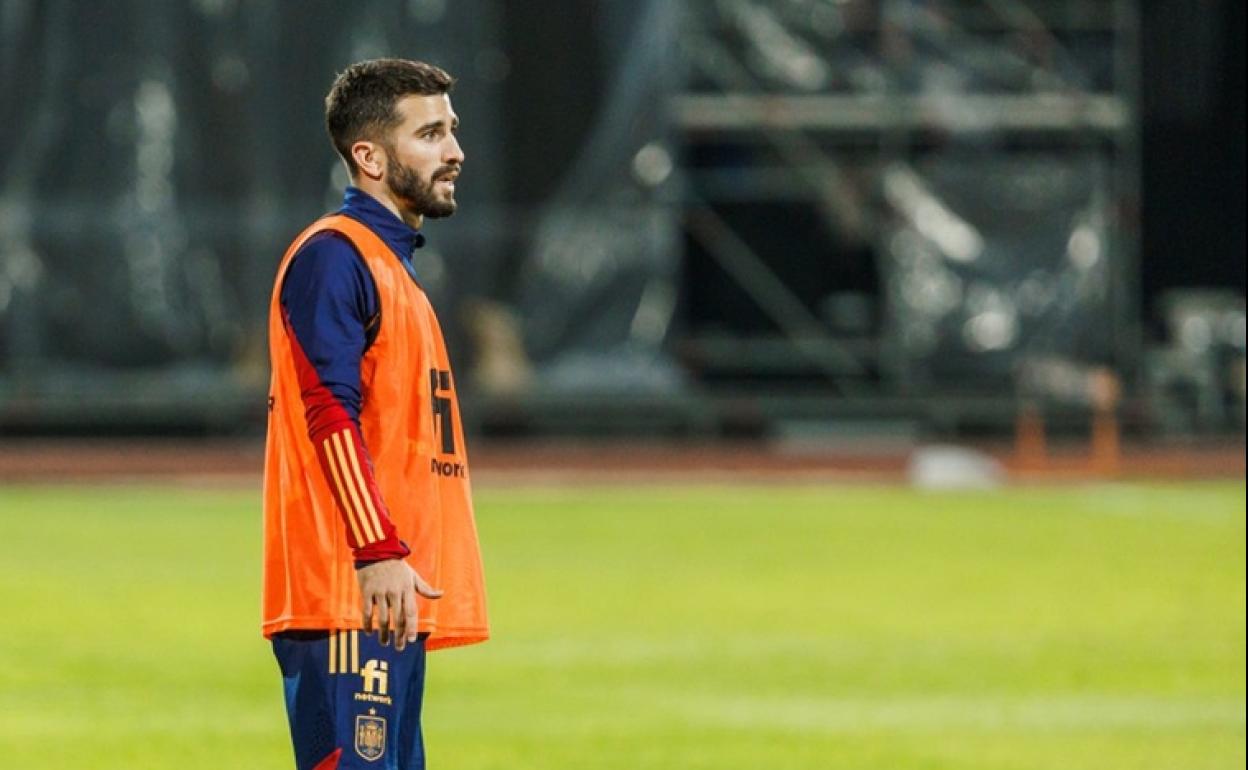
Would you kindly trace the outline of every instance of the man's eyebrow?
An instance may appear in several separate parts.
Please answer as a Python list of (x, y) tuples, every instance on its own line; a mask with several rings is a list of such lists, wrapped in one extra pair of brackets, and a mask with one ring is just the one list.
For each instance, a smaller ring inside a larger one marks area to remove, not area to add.
[[(439, 120), (428, 123), (421, 126), (416, 130), (416, 133), (422, 133), (429, 130), (440, 128), (445, 124), (444, 120), (439, 119)], [(452, 120), (451, 125), (452, 129), (458, 128), (459, 124), (459, 119), (456, 117)]]

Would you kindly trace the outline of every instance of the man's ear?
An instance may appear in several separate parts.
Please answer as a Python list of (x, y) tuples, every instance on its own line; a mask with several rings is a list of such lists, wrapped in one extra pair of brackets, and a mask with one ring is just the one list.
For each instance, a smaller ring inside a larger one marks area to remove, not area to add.
[(360, 140), (353, 143), (350, 149), (352, 157), (359, 172), (373, 180), (380, 180), (384, 172), (386, 161), (385, 151), (379, 144), (365, 140)]

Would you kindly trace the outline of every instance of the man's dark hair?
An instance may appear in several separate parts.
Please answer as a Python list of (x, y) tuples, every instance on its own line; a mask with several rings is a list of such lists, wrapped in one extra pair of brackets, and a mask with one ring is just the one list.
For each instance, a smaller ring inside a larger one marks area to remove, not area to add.
[(400, 98), (410, 95), (432, 96), (449, 93), (456, 80), (440, 67), (418, 61), (388, 58), (363, 61), (350, 66), (336, 78), (326, 99), (326, 124), (331, 140), (353, 175), (357, 168), (350, 151), (352, 144), (362, 139), (384, 142), (388, 132), (402, 120), (395, 107)]

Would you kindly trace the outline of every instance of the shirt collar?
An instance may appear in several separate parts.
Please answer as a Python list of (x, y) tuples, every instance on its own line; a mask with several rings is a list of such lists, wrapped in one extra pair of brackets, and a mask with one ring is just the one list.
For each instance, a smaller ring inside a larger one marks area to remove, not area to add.
[(413, 250), (424, 245), (425, 239), (420, 231), (409, 226), (373, 196), (350, 185), (346, 190), (343, 204), (340, 213), (350, 216), (373, 230), (403, 262), (410, 262)]

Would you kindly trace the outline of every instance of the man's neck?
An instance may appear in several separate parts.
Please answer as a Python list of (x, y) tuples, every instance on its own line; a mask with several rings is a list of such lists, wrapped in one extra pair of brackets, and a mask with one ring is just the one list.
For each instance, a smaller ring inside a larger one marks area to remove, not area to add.
[(385, 184), (375, 183), (361, 174), (361, 178), (352, 181), (353, 186), (374, 198), (398, 218), (414, 230), (419, 230), (423, 223), (423, 216), (409, 213), (402, 209), (393, 198)]

